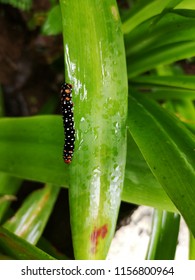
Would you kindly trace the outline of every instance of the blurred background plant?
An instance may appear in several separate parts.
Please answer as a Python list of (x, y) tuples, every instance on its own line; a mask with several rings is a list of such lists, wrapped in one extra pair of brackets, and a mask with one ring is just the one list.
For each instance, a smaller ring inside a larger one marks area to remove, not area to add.
[[(54, 0), (0, 0), (0, 24), (1, 28), (0, 41), (0, 164), (0, 236), (0, 259), (74, 259), (70, 222), (68, 194), (68, 172), (59, 158), (63, 141), (61, 117), (58, 92), (60, 84), (64, 81), (64, 55), (62, 35), (62, 18), (59, 2)], [(151, 233), (146, 259), (174, 259), (178, 236), (181, 212), (188, 226), (190, 234), (189, 259), (195, 259), (195, 242), (193, 236), (195, 232), (195, 142), (194, 138), (195, 126), (194, 102), (195, 98), (195, 65), (194, 61), (195, 51), (195, 2), (191, 0), (178, 0), (166, 1), (156, 0), (144, 1), (118, 0), (117, 2), (122, 22), (122, 29), (124, 37), (129, 88), (129, 100), (127, 126), (128, 135), (126, 172), (117, 226), (140, 205), (147, 205), (155, 208)], [(74, 48), (79, 48), (76, 43)]]

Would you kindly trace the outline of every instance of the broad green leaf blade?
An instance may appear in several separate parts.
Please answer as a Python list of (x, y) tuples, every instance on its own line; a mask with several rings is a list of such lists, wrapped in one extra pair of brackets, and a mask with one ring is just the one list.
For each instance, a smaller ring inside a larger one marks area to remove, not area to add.
[(4, 254), (16, 260), (54, 260), (54, 258), (36, 247), (32, 245), (26, 241), (12, 233), (7, 230), (7, 229), (0, 227), (0, 253)]
[[(13, 177), (7, 174), (1, 172), (0, 175), (0, 195), (11, 196), (9, 195), (14, 196), (18, 190), (21, 185), (22, 181), (21, 179)], [(8, 199), (6, 202), (6, 200), (2, 201), (0, 199), (0, 223), (2, 223), (2, 218), (3, 220), (4, 215), (9, 207), (11, 200)]]
[(147, 260), (173, 260), (175, 256), (176, 249), (178, 237), (180, 221), (180, 215), (175, 213), (171, 213), (166, 211), (154, 210), (153, 217), (152, 230), (149, 243), (148, 250), (146, 257)]
[(53, 7), (49, 11), (46, 20), (44, 23), (44, 25), (42, 27), (42, 33), (45, 35), (56, 35), (61, 33), (62, 31), (62, 25), (61, 12), (60, 7), (61, 6), (57, 5)]
[(195, 41), (188, 41), (186, 42), (182, 42), (169, 44), (165, 46), (161, 46), (154, 49), (148, 51), (144, 53), (140, 53), (139, 57), (135, 57), (133, 60), (130, 58), (127, 59), (127, 63), (128, 77), (131, 78), (137, 76), (137, 75), (153, 69), (157, 66), (161, 65), (165, 65), (171, 63), (194, 56), (195, 54)]
[(117, 5), (115, 0), (101, 1), (82, 0), (68, 1), (61, 0), (64, 44), (66, 77), (66, 82), (71, 83), (73, 87), (74, 114), (76, 134), (75, 150), (73, 160), (69, 168), (70, 176), (70, 186), (69, 190), (72, 233), (75, 259), (105, 259), (114, 233), (120, 203), (123, 184), (126, 158), (126, 127), (127, 105), (127, 76), (123, 37)]
[(24, 202), (23, 204), (12, 218), (5, 223), (4, 226), (6, 228), (10, 231), (19, 236), (27, 241), (32, 244), (36, 244), (42, 234), (52, 210), (58, 194), (59, 192), (59, 187), (49, 184), (42, 189), (34, 191)]
[[(5, 172), (11, 175), (26, 179), (45, 183), (46, 182), (66, 187), (68, 187), (69, 182), (68, 169), (71, 166), (65, 166), (62, 160), (63, 132), (62, 118), (58, 116), (35, 116), (37, 117), (13, 118), (5, 118), (0, 121), (0, 170)], [(122, 199), (127, 202), (131, 202), (137, 204), (143, 204), (162, 209), (166, 209), (169, 211), (175, 211), (176, 209), (160, 185), (156, 180), (152, 174), (136, 145), (130, 135), (128, 142), (128, 147), (127, 162), (125, 176), (125, 185), (122, 194)]]
[(191, 133), (176, 119), (170, 116), (165, 110), (161, 109), (158, 105), (142, 96), (136, 95), (134, 97), (130, 96), (129, 100), (129, 104), (128, 127), (131, 134), (137, 144), (150, 168), (186, 221), (193, 234), (195, 234), (195, 187), (194, 189), (195, 183), (195, 139)]

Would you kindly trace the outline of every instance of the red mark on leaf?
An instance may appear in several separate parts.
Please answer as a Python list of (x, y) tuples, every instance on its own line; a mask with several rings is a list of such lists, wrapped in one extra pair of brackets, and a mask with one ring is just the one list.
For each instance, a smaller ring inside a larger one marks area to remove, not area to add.
[(108, 226), (109, 225), (105, 224), (101, 227), (97, 228), (95, 227), (91, 235), (92, 248), (91, 249), (92, 253), (96, 253), (97, 251), (98, 242), (100, 238), (103, 239), (104, 239), (107, 234), (108, 230)]

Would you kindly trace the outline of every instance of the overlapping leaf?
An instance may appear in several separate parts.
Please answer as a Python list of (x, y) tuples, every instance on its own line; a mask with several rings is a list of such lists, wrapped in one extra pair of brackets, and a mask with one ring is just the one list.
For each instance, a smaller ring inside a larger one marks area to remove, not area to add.
[(129, 130), (150, 168), (157, 179), (161, 184), (169, 196), (185, 219), (193, 234), (195, 234), (195, 206), (194, 202), (195, 198), (195, 158), (194, 154), (195, 148), (195, 138), (181, 123), (172, 117), (157, 105), (156, 104), (141, 96), (135, 94), (135, 97), (130, 97), (129, 102), (129, 113), (128, 124)]
[(4, 228), (0, 227), (0, 251), (9, 257), (14, 259), (17, 260), (54, 260), (54, 258), (53, 257), (34, 246), (29, 243), (21, 238), (12, 233)]
[(34, 192), (25, 200), (23, 204), (12, 218), (7, 221), (4, 225), (5, 228), (26, 240), (32, 244), (36, 244), (41, 236), (52, 210), (57, 197), (59, 191), (59, 187), (52, 185), (48, 184), (42, 189), (38, 190)]

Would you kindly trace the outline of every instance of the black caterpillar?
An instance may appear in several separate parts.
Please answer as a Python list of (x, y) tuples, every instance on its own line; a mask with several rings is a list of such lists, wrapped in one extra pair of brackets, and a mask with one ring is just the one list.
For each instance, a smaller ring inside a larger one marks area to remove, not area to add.
[(64, 162), (67, 164), (70, 164), (72, 160), (74, 149), (75, 136), (74, 121), (73, 111), (72, 94), (72, 85), (67, 83), (63, 83), (61, 87), (61, 101), (63, 120), (65, 139), (63, 155)]

